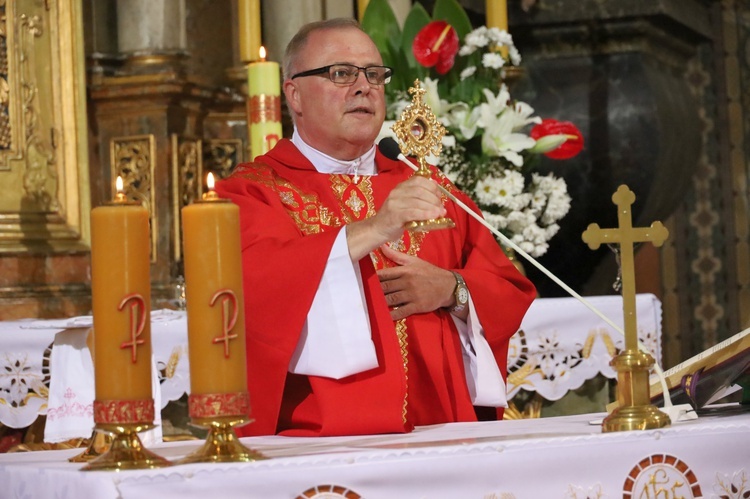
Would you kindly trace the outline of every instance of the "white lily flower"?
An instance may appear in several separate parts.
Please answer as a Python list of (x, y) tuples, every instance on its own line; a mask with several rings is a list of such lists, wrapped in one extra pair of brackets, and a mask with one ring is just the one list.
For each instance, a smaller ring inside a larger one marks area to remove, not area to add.
[(566, 135), (562, 134), (553, 134), (551, 135), (543, 136), (536, 140), (536, 144), (529, 151), (536, 154), (542, 154), (556, 149), (566, 141), (567, 139)]

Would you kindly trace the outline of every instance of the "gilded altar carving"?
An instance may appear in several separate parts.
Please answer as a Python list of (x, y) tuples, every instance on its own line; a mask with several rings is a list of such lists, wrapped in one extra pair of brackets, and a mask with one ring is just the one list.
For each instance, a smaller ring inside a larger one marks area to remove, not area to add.
[(238, 139), (213, 139), (205, 141), (207, 146), (204, 153), (204, 165), (206, 170), (212, 172), (220, 178), (227, 178), (236, 164), (243, 163), (245, 159), (242, 154), (243, 148), (242, 140)]
[(182, 259), (181, 250), (182, 233), (181, 228), (181, 209), (199, 199), (203, 191), (203, 163), (202, 140), (180, 137), (176, 133), (170, 136), (172, 155), (172, 198), (174, 250), (174, 258), (176, 262)]
[(81, 6), (74, 2), (28, 2), (0, 0), (0, 214), (0, 252), (21, 253), (43, 249), (46, 253), (86, 249), (89, 241), (88, 213), (90, 208), (85, 105), (85, 85), (81, 28)]
[(155, 168), (155, 138), (152, 134), (112, 138), (110, 142), (112, 192), (115, 193), (115, 181), (118, 176), (122, 177), (123, 183), (123, 191), (128, 199), (142, 203), (149, 211), (149, 217), (151, 233), (151, 258), (154, 263), (156, 256), (156, 244), (158, 232), (158, 219), (156, 215), (157, 206), (155, 200), (154, 172)]

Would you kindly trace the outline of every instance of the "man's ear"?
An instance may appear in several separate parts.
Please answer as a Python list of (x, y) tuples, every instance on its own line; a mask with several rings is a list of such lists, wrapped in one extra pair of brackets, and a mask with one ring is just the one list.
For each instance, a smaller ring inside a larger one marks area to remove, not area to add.
[(285, 95), (286, 101), (288, 106), (295, 115), (301, 114), (301, 109), (300, 94), (299, 90), (296, 85), (291, 79), (286, 79), (283, 84), (283, 88)]

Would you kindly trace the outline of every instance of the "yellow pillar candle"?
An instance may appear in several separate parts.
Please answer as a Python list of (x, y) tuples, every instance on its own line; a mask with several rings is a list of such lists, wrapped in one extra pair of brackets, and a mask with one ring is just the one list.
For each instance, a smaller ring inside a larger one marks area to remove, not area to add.
[(261, 46), (260, 51), (261, 60), (248, 65), (248, 127), (251, 151), (251, 157), (254, 158), (269, 151), (282, 136), (280, 87), (280, 71), (278, 63), (265, 60), (265, 49)]
[(209, 172), (208, 189), (202, 200), (182, 208), (190, 371), (191, 398), (214, 394), (247, 393), (247, 383), (244, 306), (239, 216), (239, 208), (228, 200), (219, 198), (213, 189), (213, 175)]
[(361, 22), (369, 2), (369, 0), (358, 0), (357, 4), (358, 6), (358, 20)]
[(502, 30), (508, 31), (508, 17), (506, 0), (486, 0), (486, 19), (487, 27), (496, 27)]
[(95, 376), (96, 401), (110, 401), (152, 400), (150, 317), (150, 247), (148, 210), (140, 203), (128, 201), (122, 191), (122, 179), (118, 177), (117, 194), (113, 202), (93, 209), (91, 215), (92, 245), (91, 249)]
[(239, 34), (240, 58), (242, 62), (247, 63), (256, 60), (258, 55), (261, 44), (261, 23), (260, 0), (238, 0), (239, 26)]

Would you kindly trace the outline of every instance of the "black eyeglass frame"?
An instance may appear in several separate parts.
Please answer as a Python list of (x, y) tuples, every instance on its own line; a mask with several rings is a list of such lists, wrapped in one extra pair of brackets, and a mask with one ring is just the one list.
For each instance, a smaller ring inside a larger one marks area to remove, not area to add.
[[(319, 75), (326, 75), (333, 83), (343, 85), (351, 85), (355, 83), (358, 77), (360, 72), (364, 73), (365, 77), (370, 84), (375, 85), (384, 85), (389, 83), (393, 73), (393, 68), (387, 66), (373, 65), (365, 67), (361, 67), (351, 64), (338, 63), (304, 71), (295, 74), (289, 79), (294, 79), (300, 77)], [(337, 66), (342, 66), (352, 68), (356, 68), (358, 71), (354, 79), (350, 82), (338, 82), (334, 81), (330, 72), (330, 69)], [(387, 70), (382, 82), (373, 82), (368, 76), (367, 70), (374, 68), (384, 68)]]

